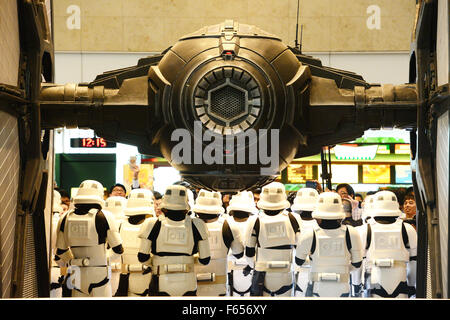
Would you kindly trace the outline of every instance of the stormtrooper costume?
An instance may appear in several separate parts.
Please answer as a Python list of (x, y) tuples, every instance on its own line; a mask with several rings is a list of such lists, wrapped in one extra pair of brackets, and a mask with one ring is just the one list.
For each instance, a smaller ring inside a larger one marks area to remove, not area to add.
[(368, 222), (361, 230), (361, 236), (365, 252), (365, 266), (366, 270), (365, 277), (365, 297), (407, 298), (415, 295), (416, 276), (417, 234), (413, 226), (404, 222), (400, 217), (401, 213), (397, 199), (394, 193), (390, 191), (380, 191), (370, 198), (371, 205), (369, 214), (372, 218)]
[[(119, 196), (112, 196), (105, 199), (105, 204), (104, 211), (110, 212), (114, 217), (116, 221), (116, 224), (119, 230), (123, 221), (127, 218), (123, 213), (125, 207), (127, 202), (126, 198)], [(119, 283), (121, 267), (121, 255), (115, 253), (110, 247), (107, 252), (107, 256), (111, 267), (111, 286), (113, 295), (117, 291)]]
[[(303, 188), (298, 190), (294, 199), (291, 209), (298, 222), (300, 231), (300, 235), (307, 232), (307, 230), (311, 230), (318, 225), (317, 224), (316, 220), (312, 218), (312, 212), (314, 211), (319, 195), (316, 189), (310, 188)], [(306, 292), (309, 280), (310, 262), (308, 256), (302, 266), (295, 265), (295, 281), (294, 296), (299, 297), (305, 297)], [(295, 258), (295, 251), (294, 256)]]
[(58, 222), (60, 217), (63, 213), (63, 209), (61, 205), (61, 196), (59, 192), (53, 189), (53, 194), (52, 227), (51, 243), (52, 253), (51, 279), (50, 288), (50, 298), (58, 298), (62, 297), (62, 285), (65, 274), (67, 267), (65, 263), (57, 256), (55, 255), (56, 247), (56, 238)]
[(108, 264), (106, 244), (110, 246), (115, 253), (119, 254), (123, 253), (122, 241), (119, 234), (114, 217), (108, 211), (102, 212), (104, 203), (103, 196), (104, 190), (102, 184), (93, 180), (85, 180), (81, 184), (74, 199), (75, 210), (71, 210), (61, 217), (58, 225), (56, 243), (57, 250), (56, 255), (69, 264), (65, 285), (71, 290), (72, 297), (112, 297), (110, 278), (111, 269)]
[(244, 252), (244, 248), (240, 239), (240, 235), (239, 231), (234, 224), (230, 225), (227, 219), (218, 216), (224, 213), (224, 209), (222, 205), (222, 198), (220, 192), (212, 192), (201, 189), (192, 210), (199, 218), (205, 222), (209, 234), (208, 239), (209, 243), (211, 260), (208, 265), (203, 265), (196, 261), (194, 268), (197, 278), (197, 283), (198, 287), (197, 296), (225, 296), (227, 293), (227, 258), (229, 250), (237, 259), (243, 257)]
[[(366, 235), (366, 224), (372, 221), (371, 213), (371, 209), (373, 205), (373, 201), (369, 200), (374, 196), (372, 195), (367, 195), (363, 202), (361, 218), (364, 223), (360, 226), (354, 227), (360, 235), (362, 243), (364, 249), (364, 242), (365, 242), (364, 238)], [(355, 287), (352, 293), (353, 296), (360, 297), (364, 295), (364, 286), (366, 275), (366, 262), (365, 251), (363, 248), (363, 260), (361, 268), (361, 284), (359, 288)]]
[(149, 267), (142, 264), (138, 259), (138, 254), (140, 242), (138, 237), (141, 227), (148, 217), (155, 217), (153, 198), (153, 194), (150, 190), (137, 188), (131, 191), (124, 212), (126, 218), (122, 223), (120, 227), (120, 233), (123, 243), (124, 251), (121, 256), (120, 281), (118, 289), (115, 296), (146, 296), (148, 295), (151, 278), (151, 271)]
[(149, 218), (143, 224), (139, 233), (140, 243), (138, 258), (140, 262), (150, 266), (152, 271), (152, 277), (149, 295), (154, 296), (195, 296), (197, 289), (197, 281), (194, 269), (194, 254), (198, 253), (198, 261), (202, 264), (208, 264), (210, 260), (210, 251), (208, 239), (208, 232), (205, 224), (201, 219), (189, 217), (188, 213), (190, 209), (186, 187), (178, 185), (171, 185), (166, 190), (161, 203), (161, 208), (165, 214), (155, 218)]
[(299, 227), (296, 219), (293, 214), (285, 210), (291, 205), (287, 200), (284, 184), (273, 182), (263, 187), (257, 206), (264, 211), (257, 216), (253, 216), (249, 219), (247, 233), (249, 236), (246, 241), (245, 255), (249, 258), (255, 257), (255, 267), (250, 294), (252, 296), (291, 296), (293, 287), (293, 271), (292, 260), (294, 247), (296, 243), (299, 232)]
[(303, 265), (309, 255), (311, 268), (309, 275), (309, 280), (310, 284), (305, 296), (332, 297), (346, 297), (350, 295), (350, 272), (353, 266), (356, 270), (353, 278), (354, 284), (361, 285), (360, 269), (362, 262), (362, 248), (361, 239), (354, 227), (347, 225), (342, 225), (341, 222), (345, 217), (340, 196), (336, 193), (332, 192), (325, 192), (319, 195), (316, 207), (312, 214), (313, 218), (319, 219), (317, 226), (301, 234), (296, 250), (296, 256), (295, 260), (298, 265)]
[[(230, 200), (227, 210), (228, 215), (226, 219), (231, 228), (238, 230), (240, 238), (243, 248), (245, 244), (247, 224), (248, 224), (248, 218), (252, 215), (257, 215), (259, 210), (256, 207), (252, 192), (248, 191), (244, 191), (232, 196)], [(230, 252), (228, 256), (228, 278), (229, 296), (249, 296), (252, 281), (254, 265), (254, 259), (247, 260), (245, 256), (239, 258), (235, 256)]]

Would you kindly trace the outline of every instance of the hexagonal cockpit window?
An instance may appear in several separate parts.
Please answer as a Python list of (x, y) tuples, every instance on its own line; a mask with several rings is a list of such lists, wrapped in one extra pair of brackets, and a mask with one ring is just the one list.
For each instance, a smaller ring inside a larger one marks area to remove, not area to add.
[(224, 121), (225, 122), (229, 122), (241, 116), (247, 112), (247, 103), (246, 92), (231, 85), (227, 84), (221, 86), (210, 92), (210, 102), (208, 112), (209, 113)]

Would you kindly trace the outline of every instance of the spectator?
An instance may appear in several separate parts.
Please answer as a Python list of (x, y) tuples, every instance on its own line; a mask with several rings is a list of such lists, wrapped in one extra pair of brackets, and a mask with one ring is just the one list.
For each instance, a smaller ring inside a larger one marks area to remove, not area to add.
[(231, 192), (233, 193), (227, 193), (223, 195), (222, 196), (222, 205), (225, 210), (226, 213), (228, 211), (226, 210), (229, 204), (231, 197), (235, 194), (237, 193), (235, 192)]
[(336, 189), (337, 193), (341, 196), (342, 199), (348, 198), (346, 197), (349, 196), (353, 199), (354, 199), (355, 195), (354, 189), (348, 184), (344, 183), (337, 185)]
[(411, 194), (412, 193), (408, 194), (404, 197), (404, 199), (403, 206), (402, 206), (404, 214), (405, 214), (404, 221), (413, 225), (414, 228), (416, 228), (416, 205), (415, 198), (413, 193)]
[(363, 201), (363, 196), (361, 194), (357, 193), (355, 195), (355, 200), (359, 201), (361, 204)]
[(153, 193), (154, 201), (154, 205), (155, 213), (157, 217), (163, 213), (160, 207), (160, 203), (162, 202), (162, 196), (158, 191), (154, 191)]
[(310, 188), (312, 188), (316, 190), (319, 194), (323, 192), (323, 190), (321, 184), (316, 180), (309, 180), (305, 182), (305, 187)]
[(65, 212), (69, 209), (70, 203), (70, 198), (69, 194), (66, 190), (57, 188), (54, 189), (56, 190), (60, 193), (61, 197), (61, 205), (63, 208), (63, 212)]
[(126, 195), (127, 191), (125, 186), (119, 183), (117, 183), (111, 187), (110, 190), (110, 196), (120, 196), (126, 198)]
[[(296, 191), (292, 191), (290, 192), (289, 192), (287, 196), (287, 200), (289, 201), (290, 205), (291, 206), (293, 205), (294, 201), (295, 197), (296, 198), (297, 193)], [(292, 212), (291, 207), (289, 207), (289, 208), (286, 209), (287, 211)]]
[(346, 183), (341, 183), (343, 184), (339, 184), (336, 188), (336, 192), (340, 195), (341, 199), (346, 199), (350, 201), (352, 208), (352, 218), (357, 224), (362, 223), (361, 217), (362, 211), (361, 207), (360, 202), (354, 199), (355, 195), (354, 189), (348, 184)]
[(254, 197), (254, 201), (256, 205), (257, 203), (258, 202), (260, 198), (261, 188), (259, 188), (252, 190), (252, 192)]

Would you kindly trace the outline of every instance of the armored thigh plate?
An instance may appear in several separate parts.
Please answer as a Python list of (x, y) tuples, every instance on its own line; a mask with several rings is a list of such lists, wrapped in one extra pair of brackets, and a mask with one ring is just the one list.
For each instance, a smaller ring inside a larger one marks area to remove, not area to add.
[(197, 285), (196, 276), (194, 272), (188, 273), (172, 273), (164, 274), (159, 276), (159, 292), (164, 292), (172, 296), (183, 296), (186, 292), (193, 291), (197, 290)]
[(68, 271), (69, 277), (67, 283), (68, 288), (72, 290), (72, 296), (81, 296), (104, 297), (112, 297), (111, 285), (109, 280), (110, 278), (110, 269), (107, 267), (85, 267), (71, 266)]

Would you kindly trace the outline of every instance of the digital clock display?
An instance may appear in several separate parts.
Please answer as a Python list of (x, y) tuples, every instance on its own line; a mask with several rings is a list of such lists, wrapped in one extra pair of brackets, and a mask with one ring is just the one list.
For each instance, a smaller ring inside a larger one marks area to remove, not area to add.
[(113, 148), (117, 147), (115, 142), (108, 141), (103, 138), (95, 137), (97, 138), (71, 138), (70, 143), (72, 148)]

